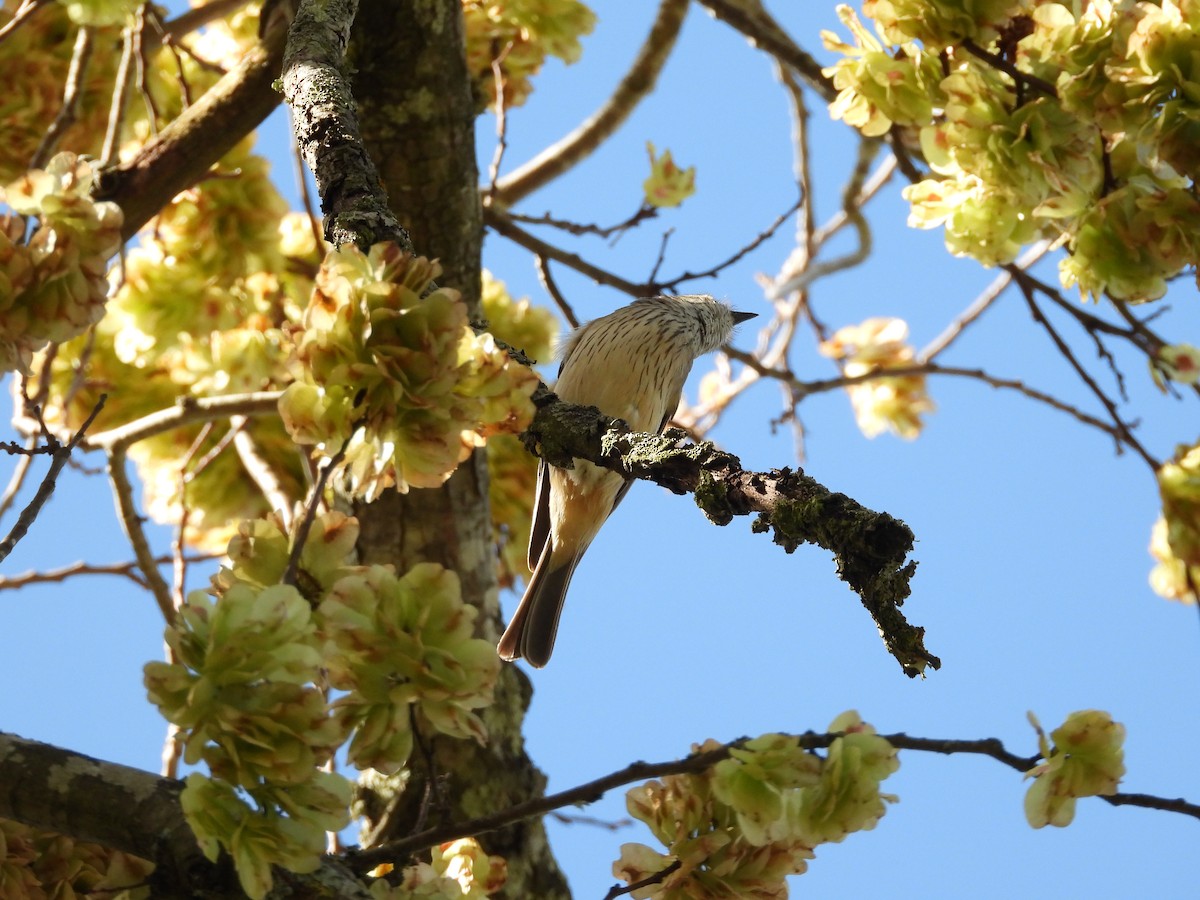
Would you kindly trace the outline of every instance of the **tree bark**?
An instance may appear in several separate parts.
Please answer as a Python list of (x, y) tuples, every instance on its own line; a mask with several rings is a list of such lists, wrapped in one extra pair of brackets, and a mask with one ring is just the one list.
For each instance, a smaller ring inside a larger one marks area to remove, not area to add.
[[(378, 167), (392, 208), (419, 253), (440, 260), (444, 270), (438, 284), (461, 291), (473, 318), (480, 317), (481, 252), (483, 231), (474, 143), (475, 112), (465, 60), (461, 4), (456, 0), (362, 0), (348, 53), (364, 144)], [(505, 666), (496, 688), (496, 704), (482, 714), (490, 737), (485, 748), (464, 741), (436, 740), (414, 756), (414, 767), (403, 784), (376, 780), (364, 787), (362, 800), (372, 844), (439, 822), (472, 817), (543, 793), (546, 780), (525, 754), (520, 727), (531, 691), (528, 681), (515, 667)], [(465, 599), (479, 609), (479, 635), (495, 640), (500, 624), (485, 453), (475, 452), (442, 488), (393, 493), (355, 510), (361, 522), (360, 552), (364, 563), (390, 562), (402, 571), (421, 561), (435, 561), (459, 573)], [(508, 859), (508, 898), (552, 898), (569, 896), (566, 883), (550, 853), (541, 821), (530, 821), (482, 837), (485, 849)]]

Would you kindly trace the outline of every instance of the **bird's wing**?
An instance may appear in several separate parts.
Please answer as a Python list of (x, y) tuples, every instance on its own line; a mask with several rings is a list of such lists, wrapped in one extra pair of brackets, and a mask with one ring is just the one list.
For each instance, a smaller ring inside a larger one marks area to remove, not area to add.
[(550, 517), (549, 504), (550, 500), (549, 467), (545, 461), (539, 460), (535, 498), (533, 509), (527, 562), (531, 571), (535, 568), (550, 534)]

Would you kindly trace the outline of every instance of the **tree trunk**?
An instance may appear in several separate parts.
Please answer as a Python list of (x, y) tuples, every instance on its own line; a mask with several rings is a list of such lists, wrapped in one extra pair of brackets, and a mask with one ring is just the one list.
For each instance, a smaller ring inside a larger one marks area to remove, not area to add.
[[(475, 111), (464, 56), (461, 4), (457, 1), (362, 0), (349, 52), (364, 143), (379, 169), (394, 212), (410, 234), (418, 253), (441, 260), (444, 271), (438, 284), (461, 291), (473, 319), (479, 317), (482, 223), (474, 142)], [(514, 666), (505, 666), (496, 689), (496, 704), (483, 714), (490, 736), (486, 748), (458, 740), (425, 738), (406, 779), (375, 780), (363, 791), (368, 833), (375, 844), (424, 826), (475, 817), (543, 792), (546, 780), (524, 753), (521, 725), (531, 692), (528, 680)], [(402, 572), (421, 560), (437, 562), (459, 573), (465, 600), (479, 607), (478, 634), (495, 641), (500, 625), (489, 510), (486, 458), (482, 450), (472, 455), (442, 488), (391, 493), (357, 510), (362, 526), (360, 548), (363, 563), (391, 562)], [(540, 820), (481, 836), (483, 847), (508, 859), (508, 897), (569, 897), (566, 883), (550, 853)]]

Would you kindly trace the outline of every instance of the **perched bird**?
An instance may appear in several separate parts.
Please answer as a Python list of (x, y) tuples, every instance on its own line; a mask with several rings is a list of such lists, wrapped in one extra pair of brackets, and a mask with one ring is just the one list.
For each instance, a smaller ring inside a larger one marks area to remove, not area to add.
[[(635, 431), (660, 433), (677, 408), (685, 381), (695, 359), (728, 342), (736, 325), (757, 314), (737, 312), (708, 295), (680, 295), (641, 299), (578, 328), (565, 343), (555, 392), (562, 401), (596, 407), (609, 416), (622, 419)], [(540, 464), (528, 558), (533, 573), (514, 616), (498, 644), (498, 654), (505, 660), (524, 658), (534, 667), (544, 667), (551, 656), (565, 595), (574, 570), (592, 540), (633, 483), (621, 475), (576, 458), (573, 470)]]

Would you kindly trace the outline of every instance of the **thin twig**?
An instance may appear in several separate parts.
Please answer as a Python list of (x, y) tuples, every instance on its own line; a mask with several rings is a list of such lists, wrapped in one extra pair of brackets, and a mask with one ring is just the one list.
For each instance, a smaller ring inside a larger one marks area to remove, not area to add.
[[(271, 508), (281, 516), (285, 530), (290, 531), (292, 523), (293, 500), (288, 494), (271, 464), (261, 453), (250, 431), (245, 427), (240, 427), (234, 435), (234, 447), (244, 468), (266, 499)], [(230, 421), (245, 424), (245, 417), (235, 417)]]
[(97, 416), (103, 408), (107, 398), (106, 394), (101, 394), (94, 408), (79, 429), (66, 445), (59, 445), (56, 438), (47, 434), (47, 439), (55, 448), (48, 470), (34, 496), (26, 507), (21, 512), (9, 533), (0, 543), (0, 561), (4, 560), (11, 552), (15, 546), (25, 535), (54, 491), (57, 477)]
[(550, 270), (549, 262), (543, 255), (535, 255), (535, 262), (540, 282), (544, 288), (551, 297), (571, 328), (578, 328), (580, 323), (571, 306), (559, 289)]
[[(106, 564), (92, 564), (80, 561), (72, 564), (53, 569), (39, 571), (34, 569), (14, 576), (0, 576), (0, 590), (15, 590), (31, 585), (63, 582), (72, 577), (102, 575), (128, 578), (140, 587), (148, 587), (139, 573), (138, 564), (134, 561)], [(218, 558), (220, 554), (193, 554), (186, 558), (189, 563), (203, 562)], [(172, 556), (162, 555), (155, 560), (156, 564), (168, 564), (172, 562)]]
[(1028, 86), (1049, 97), (1056, 98), (1057, 94), (1055, 86), (1049, 82), (1034, 75), (1022, 71), (1008, 60), (981, 47), (969, 38), (958, 44), (962, 49), (996, 69), (1010, 76), (1019, 85)]
[[(702, 773), (730, 756), (730, 751), (742, 747), (750, 738), (743, 738), (713, 749), (697, 752), (683, 758), (659, 763), (638, 762), (587, 783), (554, 794), (528, 800), (501, 811), (463, 822), (438, 826), (351, 856), (346, 860), (354, 869), (365, 870), (383, 862), (397, 861), (442, 842), (478, 835), (567, 806), (592, 803), (609, 791), (627, 784), (674, 775)], [(969, 754), (989, 757), (1021, 773), (1029, 772), (1042, 760), (1039, 755), (1023, 756), (1010, 752), (999, 739), (933, 739), (896, 733), (879, 735), (896, 749), (946, 754)], [(1181, 799), (1169, 799), (1143, 794), (1114, 793), (1100, 798), (1113, 805), (1133, 805), (1178, 813), (1200, 819), (1200, 805)], [(827, 748), (843, 734), (806, 732), (795, 736), (799, 748), (811, 751)]]
[(580, 223), (557, 218), (547, 213), (540, 216), (521, 214), (509, 210), (505, 213), (515, 222), (534, 225), (544, 225), (561, 230), (576, 236), (593, 235), (603, 238), (615, 236), (619, 237), (622, 233), (658, 216), (658, 209), (644, 202), (636, 212), (622, 221), (610, 226), (602, 226), (592, 223)]
[(0, 28), (0, 42), (10, 36), (21, 26), (26, 23), (37, 10), (51, 1), (49, 0), (24, 0), (11, 19)]
[(342, 461), (354, 436), (364, 423), (360, 420), (352, 424), (349, 436), (345, 439), (338, 450), (319, 471), (316, 481), (312, 488), (302, 517), (298, 523), (291, 547), (287, 564), (280, 582), (286, 585), (296, 585), (301, 556), (309, 534), (314, 523), (318, 507), (322, 501), (326, 484), (332, 472)]
[(93, 29), (82, 25), (77, 31), (75, 43), (64, 87), (62, 105), (58, 113), (43, 137), (29, 165), (30, 169), (40, 169), (50, 157), (66, 130), (76, 121), (83, 82), (91, 56), (93, 43)]
[(1118, 450), (1123, 443), (1133, 449), (1155, 473), (1160, 465), (1133, 435), (1130, 426), (1123, 420), (1114, 403), (1094, 380), (1037, 304), (1032, 292), (1026, 284), (1021, 282), (1022, 292), (1034, 321), (1044, 329), (1060, 353), (1064, 357), (1087, 387), (1106, 409), (1115, 426)]
[(247, 416), (275, 414), (282, 391), (264, 391), (203, 398), (186, 397), (181, 399), (176, 406), (155, 412), (133, 421), (101, 433), (84, 442), (85, 447), (91, 449), (124, 449), (137, 442), (182, 426), (240, 415)]
[(119, 139), (126, 108), (126, 100), (132, 67), (134, 62), (134, 26), (131, 22), (123, 31), (122, 52), (113, 84), (113, 90), (109, 114), (101, 153), (98, 163), (99, 168), (108, 168), (117, 162)]
[(483, 210), (484, 221), (487, 226), (537, 255), (562, 263), (599, 283), (612, 287), (634, 298), (645, 296), (651, 292), (646, 284), (637, 284), (583, 260), (580, 256), (563, 250), (533, 235), (516, 225), (511, 217), (492, 206), (485, 206)]
[[(973, 323), (982, 315), (1013, 281), (1013, 274), (1009, 271), (1005, 271), (996, 277), (949, 326), (918, 354), (918, 359), (923, 362), (930, 362), (947, 348)], [(1031, 246), (1012, 265), (1023, 271), (1035, 264), (1050, 250), (1051, 242), (1043, 240)]]
[(158, 568), (157, 559), (151, 550), (143, 526), (143, 520), (137, 511), (132, 484), (126, 471), (126, 449), (122, 444), (108, 449), (109, 474), (119, 518), (124, 531), (132, 546), (139, 568), (167, 624), (173, 623), (175, 619), (175, 609), (170, 589)]
[(26, 440), (25, 452), (19, 458), (6, 488), (0, 499), (0, 519), (6, 514), (11, 507), (22, 487), (32, 464), (33, 452), (37, 446), (37, 436), (28, 436)]
[(496, 121), (496, 136), (497, 142), (489, 169), (489, 194), (495, 194), (499, 172), (507, 146), (507, 107), (505, 97), (505, 79), (503, 63), (513, 47), (513, 42), (509, 41), (504, 48), (491, 62), (496, 100), (494, 106)]
[(687, 281), (717, 277), (721, 271), (735, 264), (772, 237), (781, 225), (805, 203), (802, 195), (753, 239), (726, 259), (705, 270), (697, 272), (687, 271), (668, 281), (658, 282), (654, 280), (653, 275), (649, 281), (652, 292), (657, 293), (663, 290), (672, 290)]
[(618, 884), (613, 886), (605, 896), (604, 900), (614, 900), (618, 897), (629, 895), (641, 888), (661, 883), (672, 874), (681, 868), (682, 863), (681, 859), (676, 859), (671, 863), (657, 872), (624, 886)]

